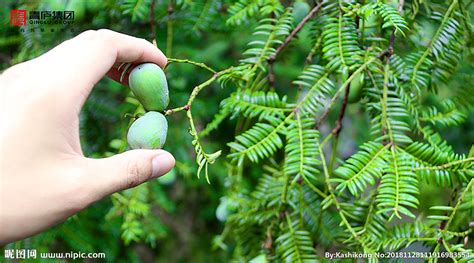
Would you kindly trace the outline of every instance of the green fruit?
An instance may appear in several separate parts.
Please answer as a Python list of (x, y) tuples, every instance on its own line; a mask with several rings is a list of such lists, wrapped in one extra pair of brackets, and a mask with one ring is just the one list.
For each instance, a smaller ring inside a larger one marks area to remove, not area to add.
[(348, 98), (348, 102), (350, 103), (354, 103), (359, 101), (362, 95), (363, 88), (364, 84), (364, 75), (363, 73), (359, 73), (355, 75), (350, 84), (350, 88)]
[(129, 146), (133, 149), (158, 149), (162, 148), (165, 143), (167, 135), (168, 126), (167, 121), (163, 114), (156, 112), (151, 111), (146, 113), (145, 115), (139, 118), (134, 122), (132, 124), (128, 131), (127, 139)]
[(310, 7), (305, 1), (298, 1), (294, 3), (293, 8), (293, 12), (292, 12), (294, 19), (297, 24), (301, 22), (303, 19), (309, 12), (311, 8)]
[(176, 179), (176, 173), (175, 169), (173, 169), (166, 174), (162, 176), (157, 179), (160, 184), (165, 185), (170, 185), (174, 183)]
[(168, 106), (169, 100), (169, 94), (167, 81), (164, 72), (158, 65), (151, 63), (146, 63), (138, 66), (131, 71), (129, 78), (129, 85), (132, 91), (137, 98), (146, 110), (151, 111), (163, 111)]

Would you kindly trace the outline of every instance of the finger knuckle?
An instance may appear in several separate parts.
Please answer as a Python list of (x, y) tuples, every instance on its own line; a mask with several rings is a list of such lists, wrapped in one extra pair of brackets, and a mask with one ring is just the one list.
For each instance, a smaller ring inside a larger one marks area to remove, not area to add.
[(148, 174), (147, 170), (143, 168), (143, 167), (139, 162), (135, 161), (131, 161), (128, 163), (126, 180), (125, 184), (126, 188), (129, 188), (134, 187), (140, 184), (143, 180), (143, 178), (147, 178), (151, 175), (149, 174)]

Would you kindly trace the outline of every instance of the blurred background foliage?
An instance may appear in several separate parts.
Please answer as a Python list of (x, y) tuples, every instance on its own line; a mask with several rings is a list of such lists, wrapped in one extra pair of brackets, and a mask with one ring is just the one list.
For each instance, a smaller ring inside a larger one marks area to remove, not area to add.
[[(40, 251), (57, 251), (106, 252), (108, 262), (224, 262), (229, 260), (234, 252), (232, 242), (220, 243), (227, 211), (216, 212), (220, 203), (227, 201), (225, 196), (230, 184), (228, 159), (222, 157), (209, 169), (211, 184), (196, 176), (195, 154), (188, 131), (189, 124), (185, 114), (178, 113), (168, 117), (169, 131), (165, 149), (171, 152), (177, 160), (176, 167), (165, 177), (104, 199), (63, 223), (39, 235), (9, 245), (5, 248), (31, 248)], [(251, 12), (263, 12), (256, 7), (240, 20), (229, 20), (229, 9), (237, 1), (143, 0), (57, 0), (27, 1), (3, 0), (0, 11), (0, 69), (37, 57), (63, 41), (69, 39), (86, 30), (106, 28), (150, 40), (155, 39), (159, 48), (169, 57), (182, 58), (205, 63), (213, 69), (221, 70), (238, 64), (257, 24), (259, 18)], [(109, 156), (126, 148), (125, 136), (133, 115), (143, 111), (130, 93), (128, 88), (108, 79), (104, 79), (95, 86), (80, 116), (82, 148), (86, 156), (97, 158)], [(295, 80), (303, 69), (305, 60), (313, 45), (311, 30), (306, 27), (281, 55), (280, 62), (274, 66), (276, 90), (294, 100), (297, 89), (290, 89), (291, 81)], [(346, 159), (357, 151), (359, 145), (369, 140), (369, 116), (359, 104), (350, 104), (347, 110), (338, 150), (341, 159)], [(207, 80), (211, 74), (191, 65), (172, 63), (166, 70), (170, 91), (170, 107), (177, 107), (185, 104), (193, 87)], [(8, 15), (11, 9), (42, 10), (75, 10), (75, 21), (73, 25), (29, 25), (24, 32), (8, 25)], [(426, 105), (438, 105), (445, 98), (453, 97), (460, 86), (467, 86), (472, 102), (474, 49), (471, 38), (467, 43), (467, 51), (456, 72), (447, 84), (442, 84), (437, 96), (427, 97)], [(220, 102), (234, 90), (232, 84), (222, 87), (216, 83), (203, 91), (193, 105), (193, 112), (198, 130), (202, 130), (219, 110)], [(456, 152), (467, 154), (474, 140), (474, 114), (471, 109), (457, 128), (436, 124), (435, 128), (454, 148)], [(396, 44), (397, 54), (402, 55), (412, 49), (414, 45), (426, 46), (438, 26), (422, 15), (418, 20), (410, 22), (419, 29), (408, 36), (411, 41)], [(230, 151), (226, 143), (234, 140), (235, 120), (228, 120), (203, 140), (209, 153), (222, 148), (226, 154)], [(449, 195), (430, 185), (423, 185), (420, 200), (421, 214), (433, 205), (443, 203)], [(252, 191), (263, 172), (263, 167), (254, 165), (245, 170), (241, 191), (246, 194)], [(332, 127), (325, 123), (320, 129), (322, 134), (328, 134)], [(333, 124), (337, 117), (337, 112), (330, 112), (328, 123)], [(261, 1), (241, 1), (243, 5), (250, 5)], [(290, 1), (281, 1), (285, 8), (294, 4)], [(261, 248), (260, 240), (254, 240), (257, 251)], [(337, 223), (326, 222), (337, 232)], [(427, 2), (441, 5), (443, 1), (432, 0)], [(407, 1), (407, 6), (424, 1)], [(325, 247), (339, 247), (328, 241)], [(320, 242), (325, 243), (323, 232)], [(474, 5), (469, 5), (471, 14)], [(335, 220), (329, 217), (322, 220)]]

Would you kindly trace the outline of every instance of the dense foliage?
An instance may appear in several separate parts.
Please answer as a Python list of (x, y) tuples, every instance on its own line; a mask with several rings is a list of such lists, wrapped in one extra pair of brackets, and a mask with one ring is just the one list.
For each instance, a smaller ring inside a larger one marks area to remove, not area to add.
[[(153, 0), (84, 1), (83, 15), (65, 32), (52, 32), (4, 30), (0, 39), (2, 68), (42, 54), (53, 46), (87, 29), (108, 28), (155, 41), (170, 59), (166, 71), (170, 89), (170, 109), (165, 111), (170, 125), (169, 137), (165, 148), (177, 158), (176, 168), (160, 182), (152, 182), (113, 195), (110, 199), (101, 201), (59, 226), (42, 234), (7, 246), (53, 251), (79, 251), (106, 252), (108, 261), (186, 261), (200, 262), (237, 260), (242, 261), (309, 262), (324, 261), (324, 251), (375, 252), (398, 251), (467, 252), (473, 261), (474, 233), (474, 104), (472, 20), (473, 1), (402, 0), (398, 1), (308, 1), (309, 8), (305, 11), (303, 1), (253, 0), (226, 1)], [(99, 158), (126, 150), (126, 133), (131, 121), (145, 112), (127, 88), (104, 78), (92, 93), (81, 115), (81, 139), (85, 155)], [(50, 10), (55, 0), (17, 4), (13, 1), (3, 6), (3, 14), (11, 9)], [(467, 257), (456, 257), (454, 261), (467, 262)], [(124, 73), (131, 68), (124, 64)]]

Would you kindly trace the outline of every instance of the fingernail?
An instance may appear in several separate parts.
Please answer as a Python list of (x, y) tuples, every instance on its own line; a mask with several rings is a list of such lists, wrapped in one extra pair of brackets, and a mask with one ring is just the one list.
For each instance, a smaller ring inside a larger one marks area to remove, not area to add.
[(157, 156), (152, 159), (152, 178), (155, 178), (163, 175), (169, 171), (174, 167), (175, 161), (174, 157), (169, 153), (168, 152), (164, 152)]

